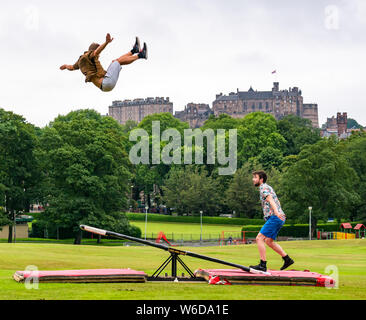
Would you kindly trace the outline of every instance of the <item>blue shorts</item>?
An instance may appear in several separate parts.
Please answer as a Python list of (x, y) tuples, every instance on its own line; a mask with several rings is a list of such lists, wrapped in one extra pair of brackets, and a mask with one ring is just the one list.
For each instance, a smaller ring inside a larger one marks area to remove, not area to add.
[(260, 232), (262, 234), (267, 237), (272, 239), (275, 240), (279, 232), (283, 225), (284, 225), (285, 221), (283, 221), (276, 216), (275, 215), (271, 215), (261, 229)]

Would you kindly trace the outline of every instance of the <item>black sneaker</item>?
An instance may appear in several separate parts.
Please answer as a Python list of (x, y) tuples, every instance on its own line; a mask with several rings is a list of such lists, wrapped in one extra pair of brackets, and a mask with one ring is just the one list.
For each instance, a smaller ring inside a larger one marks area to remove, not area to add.
[(143, 49), (139, 52), (138, 57), (140, 58), (147, 59), (148, 57), (147, 46), (145, 42), (144, 43)]
[(283, 258), (284, 262), (283, 266), (279, 269), (281, 270), (284, 270), (290, 266), (290, 265), (294, 264), (294, 262), (291, 258), (287, 256), (286, 258)]
[(141, 51), (139, 38), (137, 37), (136, 36), (136, 40), (132, 50), (131, 51), (132, 54), (139, 53)]
[(260, 264), (259, 264), (255, 266), (250, 266), (251, 269), (253, 269), (261, 271), (266, 272), (267, 270), (266, 264), (261, 261)]

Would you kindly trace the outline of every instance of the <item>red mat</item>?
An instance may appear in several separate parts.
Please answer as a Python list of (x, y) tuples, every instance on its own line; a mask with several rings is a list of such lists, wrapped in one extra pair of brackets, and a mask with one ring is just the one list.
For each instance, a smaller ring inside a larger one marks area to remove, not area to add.
[(38, 281), (43, 282), (146, 282), (147, 274), (142, 271), (138, 271), (130, 269), (85, 269), (83, 270), (67, 270), (45, 271), (16, 271), (13, 276), (14, 280), (21, 282), (25, 281), (28, 278), (38, 278)]
[(325, 287), (334, 287), (335, 283), (334, 279), (328, 276), (306, 270), (302, 271), (292, 270), (284, 271), (272, 270), (268, 270), (272, 275), (254, 274), (237, 269), (200, 269), (195, 271), (195, 276), (204, 278), (208, 281), (213, 278), (217, 277), (224, 282), (226, 281), (232, 284), (249, 284), (272, 285), (316, 286)]

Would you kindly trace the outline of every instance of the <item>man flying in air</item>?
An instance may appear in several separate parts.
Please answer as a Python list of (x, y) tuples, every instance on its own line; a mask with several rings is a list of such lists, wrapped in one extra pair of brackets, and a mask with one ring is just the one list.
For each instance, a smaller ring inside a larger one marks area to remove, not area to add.
[(108, 44), (112, 42), (114, 38), (111, 38), (109, 32), (106, 36), (106, 41), (101, 45), (94, 43), (90, 44), (88, 51), (85, 51), (83, 55), (80, 56), (77, 62), (73, 65), (63, 65), (59, 68), (62, 70), (66, 69), (71, 71), (80, 69), (80, 70), (85, 76), (85, 82), (91, 82), (100, 89), (105, 92), (111, 91), (116, 85), (122, 65), (127, 65), (139, 59), (147, 59), (148, 56), (146, 42), (141, 51), (139, 39), (137, 37), (134, 45), (131, 51), (112, 61), (106, 72), (103, 68), (99, 60), (99, 56)]

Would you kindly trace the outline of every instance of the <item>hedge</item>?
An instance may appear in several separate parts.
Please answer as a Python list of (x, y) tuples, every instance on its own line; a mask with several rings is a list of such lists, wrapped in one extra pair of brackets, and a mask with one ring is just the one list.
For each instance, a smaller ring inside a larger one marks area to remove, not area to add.
[[(250, 225), (259, 226), (263, 225), (264, 221), (263, 219), (237, 218), (217, 217), (203, 216), (202, 219), (203, 223), (208, 224), (233, 225)], [(148, 217), (149, 221), (162, 222), (190, 223), (200, 223), (200, 216), (173, 216), (169, 215), (148, 213)], [(124, 212), (130, 221), (145, 221), (145, 213), (138, 213)], [(42, 212), (37, 213), (28, 213), (31, 215), (37, 220), (42, 214)], [(289, 225), (291, 222), (289, 219), (288, 221)]]
[(29, 212), (25, 214), (31, 216), (36, 220), (39, 219), (41, 217), (43, 213), (44, 212)]
[[(236, 218), (219, 217), (203, 216), (201, 221), (206, 224), (216, 224), (239, 225), (263, 225), (264, 221), (263, 219)], [(148, 217), (149, 221), (162, 222), (192, 223), (200, 223), (200, 216), (174, 216), (159, 214), (148, 213)], [(127, 212), (126, 214), (127, 218), (131, 221), (145, 221), (145, 213), (131, 213)]]
[[(71, 230), (66, 228), (62, 228), (60, 227), (57, 232), (57, 228), (54, 224), (50, 224), (46, 229), (46, 223), (43, 221), (35, 221), (35, 219), (32, 223), (32, 228), (29, 237), (34, 238), (46, 238), (55, 239), (57, 238), (57, 234), (58, 232), (58, 238), (61, 239), (68, 239), (73, 238), (75, 237), (75, 233)], [(83, 231), (83, 237), (88, 237), (87, 233)], [(47, 232), (47, 234), (44, 233)]]
[[(281, 229), (278, 235), (279, 236), (283, 236), (299, 238), (305, 238), (309, 237), (309, 225), (307, 224), (297, 224), (295, 225), (285, 224)], [(341, 231), (340, 226), (340, 224), (336, 223), (329, 223), (325, 224), (318, 224), (316, 228), (320, 231), (330, 231), (334, 232), (337, 231)], [(254, 231), (258, 232), (260, 231), (260, 227), (256, 226), (244, 226), (241, 231)], [(353, 228), (358, 222), (352, 222), (351, 224)], [(313, 237), (315, 237), (315, 233), (313, 233)]]
[[(32, 222), (32, 228), (29, 237), (32, 238), (65, 239), (70, 239), (75, 237), (75, 232), (73, 232), (72, 228), (65, 228), (59, 227), (57, 231), (57, 225), (51, 224), (46, 227), (46, 223), (41, 220)], [(123, 233), (136, 237), (141, 237), (141, 230), (137, 226), (129, 225)], [(98, 237), (98, 236), (89, 232), (82, 231), (82, 238), (89, 239)], [(45, 235), (45, 231), (47, 231), (47, 235)]]

